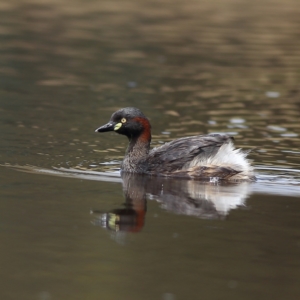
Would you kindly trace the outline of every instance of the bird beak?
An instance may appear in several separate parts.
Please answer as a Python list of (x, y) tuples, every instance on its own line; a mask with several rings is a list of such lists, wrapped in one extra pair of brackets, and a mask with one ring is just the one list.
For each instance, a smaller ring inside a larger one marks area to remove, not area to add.
[(112, 131), (116, 130), (114, 129), (116, 124), (112, 122), (108, 122), (108, 123), (102, 126), (95, 130), (95, 132), (102, 132)]

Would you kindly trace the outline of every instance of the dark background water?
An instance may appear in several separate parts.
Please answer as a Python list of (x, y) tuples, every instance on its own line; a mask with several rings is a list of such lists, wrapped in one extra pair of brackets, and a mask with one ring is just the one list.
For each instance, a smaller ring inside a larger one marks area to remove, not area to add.
[[(300, 295), (300, 231), (299, 175), (300, 59), (300, 7), (297, 0), (278, 1), (274, 0), (254, 1), (220, 0), (212, 1), (23, 1), (0, 1), (0, 142), (1, 211), (0, 215), (1, 255), (1, 299), (147, 299), (283, 299), (298, 299)], [(248, 187), (243, 197), (249, 199), (238, 202), (221, 217), (209, 219), (179, 214), (164, 202), (148, 201), (144, 226), (139, 233), (113, 232), (95, 225), (95, 215), (90, 215), (90, 210), (109, 211), (121, 207), (124, 200), (122, 186), (117, 178), (94, 180), (84, 174), (88, 170), (105, 172), (122, 159), (127, 142), (125, 138), (114, 134), (98, 135), (93, 131), (108, 120), (112, 112), (124, 106), (137, 106), (150, 118), (153, 129), (153, 146), (178, 137), (210, 132), (226, 132), (234, 135), (237, 147), (253, 150), (250, 156), (256, 166), (259, 182)], [(48, 176), (53, 167), (83, 171), (83, 176), (63, 177), (58, 173)], [(26, 167), (22, 172), (15, 171), (16, 166)]]

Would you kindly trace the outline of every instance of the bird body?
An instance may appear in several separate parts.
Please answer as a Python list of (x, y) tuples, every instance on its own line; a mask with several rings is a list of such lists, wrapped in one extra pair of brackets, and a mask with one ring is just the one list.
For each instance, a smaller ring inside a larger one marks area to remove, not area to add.
[(117, 111), (112, 116), (109, 122), (95, 131), (99, 132), (112, 131), (128, 136), (129, 144), (123, 161), (120, 168), (124, 172), (161, 176), (191, 178), (201, 180), (208, 180), (215, 179), (231, 181), (251, 181), (255, 180), (253, 169), (246, 157), (249, 152), (239, 149), (235, 149), (233, 143), (233, 138), (224, 134), (213, 134), (185, 137), (174, 140), (163, 145), (150, 150), (151, 136), (151, 126), (149, 121), (141, 111), (136, 108), (128, 107)]

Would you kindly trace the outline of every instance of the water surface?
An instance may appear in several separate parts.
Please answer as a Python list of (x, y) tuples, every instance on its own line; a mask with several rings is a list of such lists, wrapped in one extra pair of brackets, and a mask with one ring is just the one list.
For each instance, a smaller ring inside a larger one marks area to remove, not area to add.
[[(288, 0), (283, 3), (273, 0), (256, 1), (218, 0), (213, 2), (197, 1), (32, 1), (0, 2), (0, 140), (1, 211), (0, 215), (1, 255), (1, 299), (156, 299), (298, 299), (300, 295), (300, 231), (300, 178), (299, 97), (300, 67), (299, 4), (297, 0)], [(153, 147), (175, 138), (202, 133), (221, 132), (235, 136), (235, 146), (253, 150), (250, 154), (259, 180), (252, 184), (230, 186), (181, 181), (152, 181), (141, 178), (122, 181), (116, 172), (127, 144), (126, 138), (113, 133), (97, 134), (93, 130), (107, 122), (114, 110), (127, 106), (138, 106), (152, 121)], [(126, 222), (118, 225), (121, 216)]]

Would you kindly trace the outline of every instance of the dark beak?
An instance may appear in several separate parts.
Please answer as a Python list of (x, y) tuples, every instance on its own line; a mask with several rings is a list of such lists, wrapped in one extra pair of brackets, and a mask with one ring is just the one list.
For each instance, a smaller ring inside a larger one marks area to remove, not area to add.
[(95, 132), (101, 132), (114, 131), (114, 129), (115, 123), (111, 122), (108, 122), (108, 123), (102, 126), (95, 130)]

